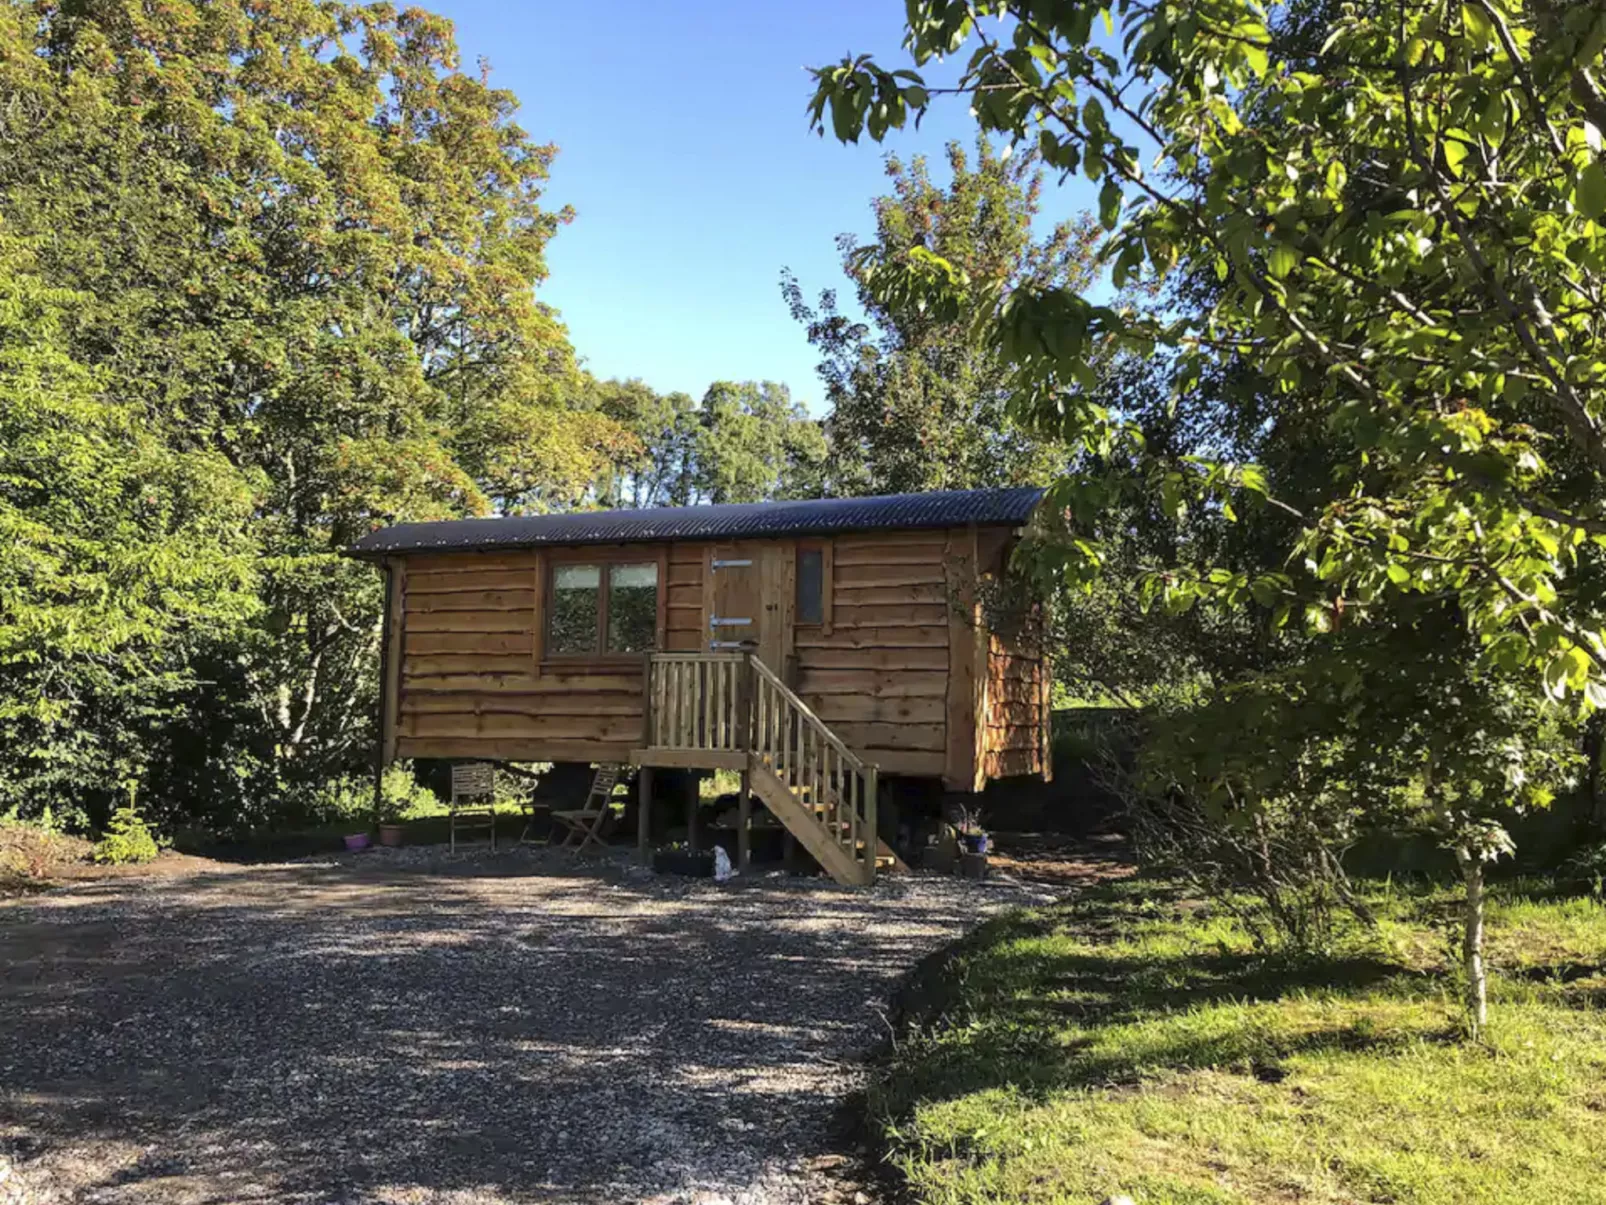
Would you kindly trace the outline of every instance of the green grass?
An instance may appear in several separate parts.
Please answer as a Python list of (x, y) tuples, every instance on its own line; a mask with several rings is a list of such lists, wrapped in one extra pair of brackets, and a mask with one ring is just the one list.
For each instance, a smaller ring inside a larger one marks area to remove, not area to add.
[(1094, 1202), (1123, 1191), (1141, 1205), (1382, 1201), (1404, 1205), (1606, 1202), (1606, 906), (1594, 899), (1561, 897), (1534, 883), (1502, 888), (1490, 911), (1493, 1024), (1481, 1044), (1464, 1041), (1448, 960), (1453, 894), (1434, 890), (1374, 889), (1379, 929), (1348, 932), (1332, 957), (1298, 960), (1259, 953), (1233, 918), (1150, 878), (1093, 890), (1066, 904), (1010, 915), (981, 928), (953, 957), (928, 967), (911, 992), (910, 1026), (869, 1098), (891, 1160), (920, 1202)]

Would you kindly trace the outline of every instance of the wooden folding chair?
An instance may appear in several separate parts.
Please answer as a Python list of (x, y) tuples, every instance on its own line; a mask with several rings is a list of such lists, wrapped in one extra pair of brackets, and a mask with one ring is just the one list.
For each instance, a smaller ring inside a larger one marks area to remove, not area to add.
[(449, 806), (449, 829), (450, 849), (455, 852), (459, 831), (467, 833), (485, 831), (491, 850), (495, 851), (494, 768), (490, 763), (465, 763), (453, 765), (451, 773), (451, 796)]
[(566, 830), (560, 848), (574, 848), (577, 853), (594, 843), (603, 848), (616, 817), (613, 802), (614, 790), (626, 776), (625, 767), (615, 764), (601, 764), (597, 768), (584, 805), (581, 809), (554, 810), (551, 814), (554, 821)]

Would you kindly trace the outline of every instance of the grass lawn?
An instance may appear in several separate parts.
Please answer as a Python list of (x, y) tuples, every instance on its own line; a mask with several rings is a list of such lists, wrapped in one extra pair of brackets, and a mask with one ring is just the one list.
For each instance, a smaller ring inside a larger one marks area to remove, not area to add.
[(1382, 918), (1378, 931), (1351, 931), (1332, 958), (1298, 961), (1259, 954), (1235, 920), (1156, 879), (1137, 878), (1091, 890), (1068, 903), (1006, 916), (979, 929), (950, 960), (928, 967), (910, 992), (910, 1026), (870, 1096), (871, 1114), (916, 1200), (927, 1202), (1063, 1202), (1092, 1205), (1112, 1193), (1128, 1193), (1139, 1205), (1322, 1202), (1599, 1204), (1606, 1201), (1606, 904), (1555, 894), (1534, 883), (1499, 888), (1490, 910), (1492, 1027), (1483, 1044), (1463, 1041), (1448, 965), (1453, 893), (1380, 887), (1370, 892)]

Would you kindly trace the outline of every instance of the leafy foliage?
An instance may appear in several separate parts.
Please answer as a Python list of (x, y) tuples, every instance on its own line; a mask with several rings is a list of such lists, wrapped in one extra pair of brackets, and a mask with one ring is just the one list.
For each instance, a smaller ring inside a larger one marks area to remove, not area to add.
[(833, 452), (833, 488), (840, 493), (906, 492), (1040, 481), (1064, 463), (1053, 441), (1034, 438), (1006, 420), (1011, 370), (995, 351), (969, 338), (967, 313), (946, 313), (911, 299), (888, 297), (871, 288), (873, 266), (941, 261), (961, 276), (1000, 288), (1082, 288), (1091, 281), (1092, 221), (1062, 224), (1041, 238), (1032, 229), (1040, 207), (1042, 173), (1034, 155), (1000, 156), (984, 137), (978, 141), (973, 164), (959, 143), (947, 147), (948, 185), (934, 184), (924, 157), (886, 161), (893, 192), (875, 199), (876, 239), (860, 247), (852, 234), (839, 238), (842, 263), (869, 323), (854, 322), (839, 311), (834, 291), (823, 292), (816, 309), (806, 305), (800, 283), (789, 273), (783, 274), (783, 295), (822, 358), (819, 369), (831, 409), (827, 425)]
[[(1465, 955), (1475, 1025), (1481, 1022), (1482, 867), (1510, 847), (1502, 814), (1542, 803), (1570, 778), (1571, 719), (1606, 702), (1600, 550), (1606, 539), (1606, 363), (1599, 355), (1606, 262), (1606, 191), (1600, 153), (1606, 101), (1599, 82), (1606, 16), (1591, 6), (1522, 6), (1497, 0), (1384, 8), (1350, 3), (1113, 3), (1095, 35), (1096, 7), (1063, 2), (916, 0), (906, 11), (913, 66), (970, 48), (957, 87), (982, 127), (1097, 185), (1106, 237), (1098, 259), (1118, 289), (1139, 281), (1161, 291), (1162, 305), (1098, 304), (1066, 287), (1004, 287), (938, 255), (866, 257), (865, 281), (876, 297), (971, 321), (974, 338), (1012, 367), (1012, 415), (1074, 448), (1076, 471), (1055, 487), (1044, 572), (1073, 580), (1091, 578), (1132, 547), (1130, 518), (1155, 496), (1175, 539), (1139, 569), (1142, 600), (1180, 614), (1198, 601), (1312, 638), (1340, 638), (1338, 650), (1267, 641), (1239, 671), (1254, 691), (1273, 681), (1270, 766), (1231, 761), (1232, 738), (1201, 746), (1204, 797), (1270, 776), (1295, 790), (1314, 753), (1377, 814), (1410, 800), (1451, 846), (1467, 884)], [(816, 72), (813, 123), (845, 139), (881, 135), (935, 102), (921, 75), (852, 56)], [(1100, 400), (1100, 370), (1125, 356), (1163, 364), (1171, 396), (1216, 395), (1225, 415), (1182, 446), (1150, 447), (1149, 424)], [(1345, 706), (1316, 737), (1291, 705), (1336, 694)], [(1249, 541), (1222, 537), (1221, 527), (1271, 509)], [(1278, 478), (1244, 455), (1271, 446), (1281, 453)], [(1381, 801), (1359, 794), (1367, 775), (1387, 785)]]
[(824, 489), (826, 442), (820, 427), (792, 397), (786, 386), (771, 381), (714, 382), (696, 405), (685, 393), (658, 394), (640, 381), (614, 381), (594, 386), (593, 395), (598, 409), (634, 435), (637, 443), (616, 458), (612, 471), (597, 484), (597, 500), (603, 504), (627, 506), (684, 505), (817, 496)]
[[(1414, 6), (1399, 17), (1365, 5), (1263, 11), (1239, 0), (1112, 6), (1117, 56), (1096, 40), (1087, 5), (924, 0), (909, 7), (909, 41), (916, 64), (973, 46), (961, 83), (982, 128), (1035, 148), (1048, 166), (1099, 183), (1108, 242), (1101, 256), (1117, 283), (1209, 269), (1222, 285), (1203, 305), (1180, 314), (1121, 312), (1057, 287), (1008, 289), (933, 255), (915, 265), (887, 255), (866, 261), (868, 282), (881, 297), (917, 297), (938, 308), (986, 312), (979, 338), (1013, 365), (1017, 415), (1102, 457), (1134, 440), (1123, 417), (1086, 402), (1094, 361), (1107, 340), (1146, 354), (1159, 345), (1176, 349), (1178, 387), (1189, 388), (1224, 352), (1253, 354), (1279, 399), (1318, 399), (1326, 429), (1354, 451), (1313, 507), (1296, 509), (1303, 526), (1295, 551), (1310, 561), (1321, 590), (1281, 604), (1318, 632), (1336, 626), (1341, 609), (1403, 593), (1454, 595), (1487, 663), (1539, 672), (1550, 694), (1600, 693), (1601, 617), (1589, 581), (1606, 524), (1598, 515), (1606, 445), (1596, 306), (1606, 229), (1598, 224), (1599, 139), (1606, 108), (1597, 79), (1606, 18), (1589, 7), (1516, 9), (1495, 3)], [(880, 133), (933, 102), (919, 75), (852, 58), (816, 72), (815, 122), (846, 138)], [(1168, 491), (1174, 505), (1231, 505), (1267, 491), (1263, 473), (1222, 458), (1197, 458)], [(1240, 575), (1175, 573), (1161, 580), (1167, 593), (1248, 599), (1251, 583)], [(1097, 543), (1067, 547), (1072, 567), (1097, 564)], [(980, 20), (991, 14), (1011, 17), (1001, 35)]]
[(338, 3), (277, 7), (93, 1), (64, 8), (11, 4), (0, 11), (0, 406), (7, 539), (0, 560), (0, 791), (31, 809), (49, 802), (103, 816), (115, 781), (161, 781), (162, 822), (181, 815), (219, 827), (259, 825), (312, 785), (364, 764), (371, 748), (379, 585), (371, 571), (340, 559), (340, 547), (379, 522), (574, 504), (630, 436), (609, 417), (575, 402), (582, 380), (557, 317), (535, 299), (547, 242), (568, 215), (540, 204), (553, 152), (513, 124), (514, 97), (461, 70), (447, 21), (422, 11)]

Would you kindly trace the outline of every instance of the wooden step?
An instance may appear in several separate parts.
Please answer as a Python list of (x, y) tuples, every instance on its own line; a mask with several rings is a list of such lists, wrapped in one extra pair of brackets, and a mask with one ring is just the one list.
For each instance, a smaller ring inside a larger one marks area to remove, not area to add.
[(831, 877), (845, 885), (866, 885), (875, 871), (873, 866), (867, 866), (837, 839), (806, 804), (801, 802), (790, 787), (755, 758), (750, 771), (750, 779), (755, 792), (773, 815), (788, 829)]

